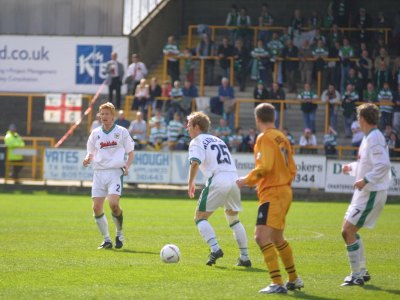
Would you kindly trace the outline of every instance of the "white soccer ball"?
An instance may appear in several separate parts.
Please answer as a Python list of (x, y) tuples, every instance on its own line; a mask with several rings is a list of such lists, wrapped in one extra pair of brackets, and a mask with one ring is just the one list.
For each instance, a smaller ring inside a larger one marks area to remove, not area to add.
[(179, 248), (175, 245), (171, 244), (167, 244), (162, 248), (160, 252), (160, 256), (161, 260), (165, 263), (175, 263), (179, 262), (180, 258), (180, 252)]

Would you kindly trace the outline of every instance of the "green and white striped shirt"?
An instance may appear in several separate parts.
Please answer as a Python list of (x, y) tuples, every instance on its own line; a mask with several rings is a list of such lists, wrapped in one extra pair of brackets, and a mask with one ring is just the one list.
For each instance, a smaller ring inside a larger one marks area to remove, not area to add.
[[(393, 98), (393, 95), (390, 89), (382, 89), (378, 94), (378, 98), (379, 102), (392, 102)], [(393, 111), (393, 106), (389, 106), (381, 105), (380, 107), (380, 111), (383, 112), (392, 113)]]
[[(164, 56), (165, 55), (179, 55), (180, 53), (178, 46), (175, 44), (166, 44), (163, 49)], [(168, 60), (171, 61), (177, 61), (177, 59), (172, 57), (169, 57)]]

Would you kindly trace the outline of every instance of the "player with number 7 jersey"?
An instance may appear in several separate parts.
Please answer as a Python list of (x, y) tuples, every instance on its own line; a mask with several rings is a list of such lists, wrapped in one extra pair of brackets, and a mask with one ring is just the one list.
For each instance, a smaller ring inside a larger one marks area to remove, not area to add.
[(216, 263), (217, 259), (222, 257), (223, 253), (219, 246), (214, 230), (207, 220), (218, 207), (224, 207), (227, 220), (234, 234), (240, 252), (240, 256), (237, 263), (238, 266), (250, 267), (251, 263), (248, 254), (248, 246), (246, 232), (239, 220), (238, 213), (242, 210), (240, 190), (235, 183), (238, 177), (236, 166), (227, 146), (221, 139), (207, 133), (211, 123), (208, 116), (201, 112), (195, 112), (188, 116), (188, 123), (187, 127), (191, 140), (189, 147), (189, 159), (190, 165), (189, 169), (188, 192), (190, 198), (193, 198), (195, 193), (195, 179), (199, 168), (207, 179), (206, 184), (200, 195), (196, 209), (195, 216), (195, 221), (199, 231), (204, 240), (210, 247), (211, 252), (208, 260), (206, 264), (210, 266)]

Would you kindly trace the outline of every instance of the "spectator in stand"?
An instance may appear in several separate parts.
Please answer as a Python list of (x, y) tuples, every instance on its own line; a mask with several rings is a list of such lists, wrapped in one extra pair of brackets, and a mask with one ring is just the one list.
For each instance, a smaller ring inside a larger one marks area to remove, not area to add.
[(393, 130), (393, 127), (390, 125), (386, 125), (383, 131), (383, 134), (385, 138), (386, 143), (388, 143), (390, 139), (390, 136)]
[(166, 107), (166, 122), (169, 123), (169, 121), (173, 119), (175, 112), (183, 113), (184, 112), (182, 106), (183, 96), (183, 92), (181, 86), (180, 81), (175, 81), (172, 89), (169, 95), (171, 99), (170, 105)]
[(321, 100), (322, 102), (329, 103), (329, 124), (332, 129), (336, 131), (337, 129), (337, 114), (339, 106), (337, 105), (341, 103), (341, 96), (338, 90), (337, 91), (335, 87), (333, 84), (329, 84), (327, 89), (322, 93)]
[[(272, 39), (271, 40), (267, 45), (267, 49), (271, 57), (271, 62), (275, 64), (277, 64), (277, 81), (281, 86), (283, 82), (282, 73), (282, 62), (275, 60), (278, 59), (276, 58), (281, 56), (284, 46), (281, 41), (280, 42), (279, 36), (275, 31), (272, 35)], [(271, 71), (272, 73), (272, 69), (271, 67)]]
[[(284, 92), (283, 88), (280, 87), (278, 83), (274, 82), (272, 85), (272, 87), (270, 93), (270, 99), (273, 100), (285, 100), (286, 98), (285, 92)], [(275, 109), (275, 126), (278, 130), (280, 127), (280, 118), (281, 104), (279, 103), (272, 103)], [(284, 111), (286, 109), (286, 105), (284, 103), (283, 107)]]
[(169, 36), (168, 39), (167, 44), (164, 46), (163, 51), (164, 55), (167, 56), (167, 66), (168, 74), (171, 78), (171, 82), (176, 82), (174, 81), (179, 80), (180, 75), (179, 64), (179, 59), (175, 57), (178, 56), (180, 53), (179, 49), (176, 43), (174, 36)]
[(257, 134), (255, 128), (250, 128), (248, 131), (248, 135), (246, 135), (243, 141), (243, 152), (249, 152), (253, 153), (254, 146), (256, 142), (257, 136)]
[[(356, 120), (352, 122), (351, 126), (352, 136), (352, 140), (351, 140), (353, 148), (354, 147), (359, 147), (361, 143), (364, 136), (364, 134), (360, 127), (359, 122)], [(354, 150), (352, 154), (357, 155), (358, 151), (358, 149), (356, 150)]]
[(318, 98), (317, 94), (313, 91), (311, 91), (310, 85), (311, 84), (308, 83), (304, 84), (304, 90), (299, 94), (298, 95), (298, 100), (300, 100), (301, 104), (301, 109), (303, 113), (304, 124), (305, 128), (309, 128), (314, 134), (316, 131), (315, 121), (316, 119), (316, 112), (318, 105), (314, 102), (318, 100)]
[[(212, 41), (207, 33), (203, 33), (201, 41), (198, 44), (196, 48), (196, 52), (197, 56), (202, 57), (211, 57), (216, 56), (216, 47), (214, 42)], [(213, 85), (213, 75), (214, 63), (215, 63), (214, 59), (206, 59), (204, 65), (204, 84), (207, 85)]]
[(234, 61), (235, 75), (236, 79), (239, 84), (240, 88), (240, 91), (244, 91), (245, 89), (246, 80), (249, 62), (249, 57), (250, 57), (249, 53), (247, 49), (243, 44), (241, 40), (236, 40), (235, 43), (234, 51), (234, 55), (235, 63)]
[(361, 51), (361, 56), (357, 62), (357, 66), (362, 77), (362, 84), (360, 88), (365, 89), (368, 83), (368, 82), (372, 80), (372, 70), (373, 64), (372, 66), (372, 61), (368, 56), (368, 51), (366, 50)]
[(397, 56), (394, 61), (392, 71), (393, 69), (393, 85), (395, 88), (395, 90), (400, 83), (400, 56)]
[(359, 77), (355, 68), (350, 68), (348, 72), (348, 75), (346, 80), (345, 83), (346, 87), (349, 84), (353, 85), (354, 90), (356, 91), (358, 95), (360, 95), (362, 91), (362, 83), (360, 77)]
[(291, 36), (291, 40), (292, 39), (300, 35), (304, 22), (304, 20), (299, 9), (295, 9), (292, 17), (290, 21), (289, 30), (289, 35)]
[(176, 150), (176, 145), (177, 147), (179, 137), (183, 134), (184, 127), (181, 121), (181, 116), (179, 112), (175, 112), (173, 118), (169, 123), (167, 127), (167, 138), (169, 149), (170, 150)]
[(298, 48), (294, 45), (292, 40), (288, 40), (282, 52), (282, 55), (285, 60), (284, 61), (284, 67), (286, 74), (286, 80), (289, 94), (290, 93), (297, 93), (297, 77), (298, 67), (299, 69), (298, 61), (288, 60), (289, 59), (297, 59), (299, 56), (299, 52)]
[(222, 73), (222, 77), (230, 78), (230, 67), (231, 61), (227, 58), (232, 57), (233, 57), (234, 51), (234, 46), (229, 43), (229, 39), (227, 37), (223, 37), (222, 44), (218, 47), (217, 54), (219, 56), (220, 60), (219, 59), (220, 66)]
[(233, 130), (234, 130), (235, 114), (236, 106), (236, 102), (235, 95), (233, 87), (229, 84), (229, 79), (225, 78), (222, 78), (220, 87), (219, 88), (218, 97), (219, 95), (219, 101), (222, 102), (223, 108), (223, 116), (227, 121), (228, 126)]
[(351, 125), (356, 118), (356, 105), (355, 103), (359, 100), (359, 96), (354, 90), (353, 85), (349, 84), (346, 88), (345, 92), (342, 96), (342, 104), (344, 120), (345, 137), (350, 139), (351, 135)]
[[(106, 81), (109, 87), (109, 100), (111, 103), (115, 103), (115, 108), (120, 110), (121, 102), (121, 88), (123, 81), (124, 72), (124, 68), (123, 64), (118, 61), (118, 56), (116, 52), (112, 52), (111, 57), (112, 59), (106, 63), (106, 71), (107, 77)], [(117, 100), (113, 101), (113, 95), (115, 89), (116, 99)]]
[(322, 47), (325, 47), (327, 42), (326, 39), (326, 38), (321, 32), (321, 27), (320, 29), (319, 27), (315, 29), (315, 33), (311, 43), (313, 48), (318, 47), (318, 42), (321, 41), (322, 43)]
[(326, 72), (326, 67), (325, 58), (327, 58), (329, 53), (327, 49), (324, 47), (324, 43), (320, 38), (317, 43), (316, 47), (312, 50), (312, 53), (315, 60), (315, 71), (317, 72), (321, 72), (321, 84), (322, 86), (326, 86), (327, 77)]
[(328, 46), (329, 51), (333, 48), (335, 48), (335, 44), (338, 43), (342, 43), (342, 41), (343, 37), (341, 32), (340, 32), (338, 27), (337, 24), (333, 24), (329, 35)]
[(302, 83), (311, 83), (312, 81), (313, 61), (309, 59), (313, 59), (312, 50), (309, 42), (306, 38), (303, 43), (302, 47), (299, 50), (300, 65), (299, 66), (301, 78)]
[[(238, 11), (237, 6), (236, 4), (232, 4), (230, 12), (228, 14), (226, 19), (225, 26), (232, 26), (236, 27), (239, 14)], [(231, 41), (235, 41), (236, 39), (236, 33), (237, 33), (236, 29), (229, 29), (230, 35), (230, 39)]]
[(138, 86), (136, 88), (134, 100), (132, 104), (132, 110), (139, 110), (145, 112), (147, 111), (147, 108), (150, 102), (150, 96), (149, 87), (146, 82), (146, 79), (142, 78)]
[(292, 146), (296, 144), (295, 138), (293, 136), (290, 132), (288, 128), (285, 127), (283, 130), (283, 132), (289, 141)]
[(337, 133), (331, 126), (329, 126), (328, 131), (324, 136), (324, 139), (323, 144), (324, 142), (325, 155), (329, 155), (332, 156), (337, 154), (337, 152), (336, 147), (337, 143), (336, 139), (338, 134)]
[(147, 76), (148, 72), (146, 65), (142, 62), (140, 61), (139, 56), (138, 54), (134, 53), (131, 57), (132, 62), (128, 67), (126, 74), (125, 82), (128, 86), (128, 93), (134, 95), (137, 86), (140, 82), (143, 79)]
[(341, 67), (339, 54), (340, 46), (339, 42), (336, 42), (333, 48), (330, 49), (328, 58), (333, 59), (335, 59), (335, 61), (329, 61), (327, 65), (327, 78), (328, 82), (332, 82), (336, 87), (340, 88), (341, 74)]
[[(392, 126), (393, 110), (393, 106), (387, 105), (380, 105), (379, 107), (381, 115), (379, 125), (379, 129), (382, 130), (388, 125)], [(378, 99), (382, 104), (386, 103), (389, 104), (393, 104), (395, 103), (392, 92), (391, 90), (388, 82), (384, 82), (383, 84), (383, 88), (379, 91), (378, 95)]]
[[(388, 22), (384, 15), (383, 11), (379, 11), (378, 14), (377, 18), (375, 22), (375, 27), (380, 28), (388, 28), (390, 27)], [(385, 33), (382, 29), (381, 31), (377, 32), (375, 39), (376, 40), (378, 40), (380, 38), (384, 39)]]
[(121, 126), (127, 129), (129, 128), (131, 122), (125, 118), (125, 114), (124, 110), (119, 110), (118, 112), (118, 116), (116, 120), (115, 119), (114, 124)]
[(269, 63), (270, 53), (264, 46), (262, 40), (257, 40), (257, 47), (251, 51), (252, 60), (251, 67), (251, 79), (256, 80), (260, 80), (267, 83), (267, 84), (272, 81), (272, 70)]
[[(379, 55), (376, 55), (374, 61), (374, 65), (375, 71), (380, 70), (383, 65), (385, 66), (385, 70), (389, 69), (390, 63), (390, 57), (385, 47), (381, 47), (379, 50)], [(382, 64), (383, 63), (385, 64)]]
[(243, 136), (241, 127), (237, 127), (235, 131), (235, 134), (230, 136), (229, 139), (229, 147), (232, 153), (241, 152), (242, 152), (244, 135)]
[(6, 133), (4, 138), (4, 142), (7, 148), (7, 161), (14, 164), (12, 170), (11, 176), (14, 181), (14, 184), (20, 184), (19, 174), (23, 167), (22, 163), (23, 163), (24, 159), (22, 155), (18, 154), (14, 154), (15, 148), (20, 148), (25, 147), (25, 143), (21, 136), (17, 132), (17, 128), (15, 124), (10, 124), (9, 129)]
[(328, 29), (332, 28), (335, 20), (334, 19), (333, 11), (331, 7), (330, 6), (327, 10), (327, 15), (325, 15), (322, 22), (322, 26), (324, 29)]
[(379, 69), (375, 72), (374, 82), (377, 89), (378, 90), (382, 89), (385, 82), (389, 83), (390, 86), (391, 82), (391, 75), (389, 69), (385, 63), (384, 61), (381, 61)]
[(144, 149), (147, 142), (146, 136), (147, 134), (147, 125), (146, 121), (144, 121), (142, 112), (138, 111), (136, 114), (136, 119), (131, 122), (129, 128), (129, 132), (135, 142), (135, 150), (140, 150)]
[(362, 96), (362, 100), (363, 102), (367, 102), (374, 103), (378, 101), (378, 97), (377, 92), (373, 83), (374, 82), (369, 82), (368, 81), (366, 90), (364, 90)]
[(188, 123), (186, 119), (183, 124), (183, 130), (182, 134), (178, 137), (178, 142), (176, 146), (176, 150), (188, 150), (188, 149), (191, 139), (187, 129), (187, 125)]
[(350, 5), (349, 1), (345, 0), (334, 0), (332, 6), (333, 14), (335, 18), (335, 22), (337, 23), (339, 27), (348, 27), (349, 25)]
[(164, 99), (164, 100), (161, 100), (157, 101), (156, 106), (156, 107), (160, 107), (161, 111), (163, 108), (164, 107), (168, 107), (171, 101), (172, 100), (165, 100), (165, 99), (170, 97), (170, 94), (172, 89), (172, 85), (170, 81), (169, 80), (165, 80), (161, 86), (161, 97), (165, 98)]
[(98, 112), (95, 117), (95, 120), (92, 122), (90, 132), (91, 132), (96, 128), (101, 126), (102, 125), (101, 120), (100, 114)]
[(150, 83), (149, 89), (150, 101), (148, 102), (152, 103), (152, 108), (153, 110), (158, 109), (162, 109), (163, 105), (163, 101), (161, 100), (156, 100), (157, 97), (161, 97), (162, 93), (162, 90), (160, 85), (159, 85), (156, 77), (152, 77)]
[(285, 26), (282, 30), (282, 33), (280, 37), (280, 40), (283, 45), (286, 45), (288, 40), (292, 40), (288, 32), (288, 28), (286, 27)]
[(153, 116), (152, 117), (149, 122), (150, 129), (151, 128), (155, 127), (156, 122), (159, 121), (161, 122), (161, 127), (165, 127), (166, 126), (166, 122), (165, 119), (162, 114), (162, 111), (158, 109), (156, 109)]
[(154, 120), (154, 127), (152, 127), (150, 131), (149, 142), (151, 147), (156, 151), (164, 150), (168, 150), (167, 136), (167, 132), (165, 127), (162, 123), (162, 119), (158, 118)]
[(317, 141), (316, 136), (311, 132), (313, 131), (309, 128), (305, 128), (304, 130), (304, 134), (300, 137), (299, 143), (300, 149), (300, 154), (316, 154), (318, 150), (314, 147), (317, 146)]
[(362, 42), (366, 42), (366, 43), (370, 42), (371, 38), (371, 34), (366, 29), (370, 28), (372, 25), (372, 19), (368, 13), (367, 15), (366, 9), (362, 7), (362, 8), (359, 9), (359, 14), (355, 17), (354, 22), (354, 27), (358, 28), (360, 30), (355, 32), (355, 36), (357, 41)]
[(185, 80), (187, 80), (191, 82), (192, 84), (194, 81), (194, 62), (192, 58), (192, 54), (190, 49), (189, 48), (185, 48), (183, 52), (184, 62), (184, 72)]
[(398, 84), (397, 87), (397, 89), (394, 94), (393, 100), (394, 104), (393, 109), (393, 125), (394, 131), (395, 129), (398, 135), (400, 132), (400, 84)]
[(248, 28), (251, 26), (251, 20), (249, 15), (248, 14), (247, 8), (243, 7), (239, 10), (239, 15), (237, 19), (237, 27), (238, 25), (237, 34), (237, 38), (242, 40), (244, 45), (248, 48), (249, 48), (251, 44), (251, 40), (252, 30)]
[(193, 99), (198, 97), (198, 90), (190, 81), (186, 80), (182, 89), (183, 97), (182, 104), (181, 102), (182, 111), (184, 115), (184, 119), (186, 119), (186, 116), (190, 114), (192, 110), (192, 103)]
[(390, 135), (389, 138), (388, 142), (387, 142), (389, 150), (389, 154), (391, 158), (396, 158), (400, 157), (400, 153), (399, 151), (395, 151), (395, 149), (399, 149), (400, 147), (400, 141), (397, 134), (397, 131), (393, 130)]
[[(264, 3), (261, 8), (261, 14), (259, 18), (258, 19), (258, 24), (260, 28), (263, 27), (273, 26), (274, 19), (268, 10), (268, 4)], [(267, 44), (270, 38), (270, 31), (265, 29), (261, 29), (259, 32), (259, 39), (261, 39), (262, 40), (264, 45)]]
[(232, 131), (230, 127), (228, 126), (227, 121), (226, 119), (222, 118), (221, 118), (219, 122), (219, 126), (215, 129), (214, 135), (218, 137), (225, 142), (225, 144), (229, 145), (229, 141)]
[(313, 10), (309, 19), (308, 20), (308, 25), (311, 29), (312, 30), (319, 28), (321, 25), (321, 20), (319, 14), (317, 10)]
[[(253, 95), (254, 99), (257, 100), (265, 100), (269, 99), (270, 96), (268, 91), (266, 87), (264, 85), (263, 81), (259, 80), (254, 90)], [(266, 101), (263, 101), (259, 102), (254, 102), (254, 107), (255, 107), (259, 104)]]
[(341, 63), (341, 91), (343, 92), (345, 89), (345, 85), (350, 67), (351, 63), (350, 59), (354, 56), (354, 52), (353, 47), (349, 44), (349, 39), (345, 37), (343, 40), (343, 45), (340, 49), (339, 51), (339, 55)]

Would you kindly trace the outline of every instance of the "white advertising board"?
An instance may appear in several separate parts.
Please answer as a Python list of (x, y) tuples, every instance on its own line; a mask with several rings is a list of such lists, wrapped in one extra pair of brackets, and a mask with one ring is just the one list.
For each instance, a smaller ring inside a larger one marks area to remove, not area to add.
[[(112, 51), (117, 52), (119, 61), (126, 67), (128, 63), (128, 37), (84, 37), (44, 36), (0, 35), (0, 92), (31, 92), (46, 93), (50, 92), (61, 93), (95, 93), (106, 77), (105, 72), (106, 62), (110, 60)], [(108, 93), (106, 88), (102, 93)]]
[[(189, 164), (188, 157), (188, 153), (184, 152), (171, 152), (172, 161), (171, 166), (171, 184), (187, 184), (188, 180)], [(201, 185), (201, 184), (205, 184), (206, 180), (199, 170), (194, 183), (198, 184)]]
[(326, 160), (326, 156), (302, 155), (295, 155), (294, 159), (295, 159), (297, 169), (297, 173), (291, 187), (295, 188), (311, 188), (316, 189), (325, 187)]
[(124, 182), (145, 183), (153, 183), (166, 184), (170, 183), (170, 174), (171, 156), (169, 152), (156, 152), (136, 151), (134, 161), (132, 165), (129, 170), (129, 175), (124, 178)]
[[(355, 179), (354, 177), (347, 175), (342, 173), (342, 166), (346, 164), (350, 163), (350, 161), (337, 160), (328, 160), (327, 163), (326, 181), (325, 190), (326, 192), (335, 193), (353, 193), (353, 186)], [(400, 195), (400, 163), (392, 163), (392, 176), (391, 183), (388, 194), (391, 195)]]

